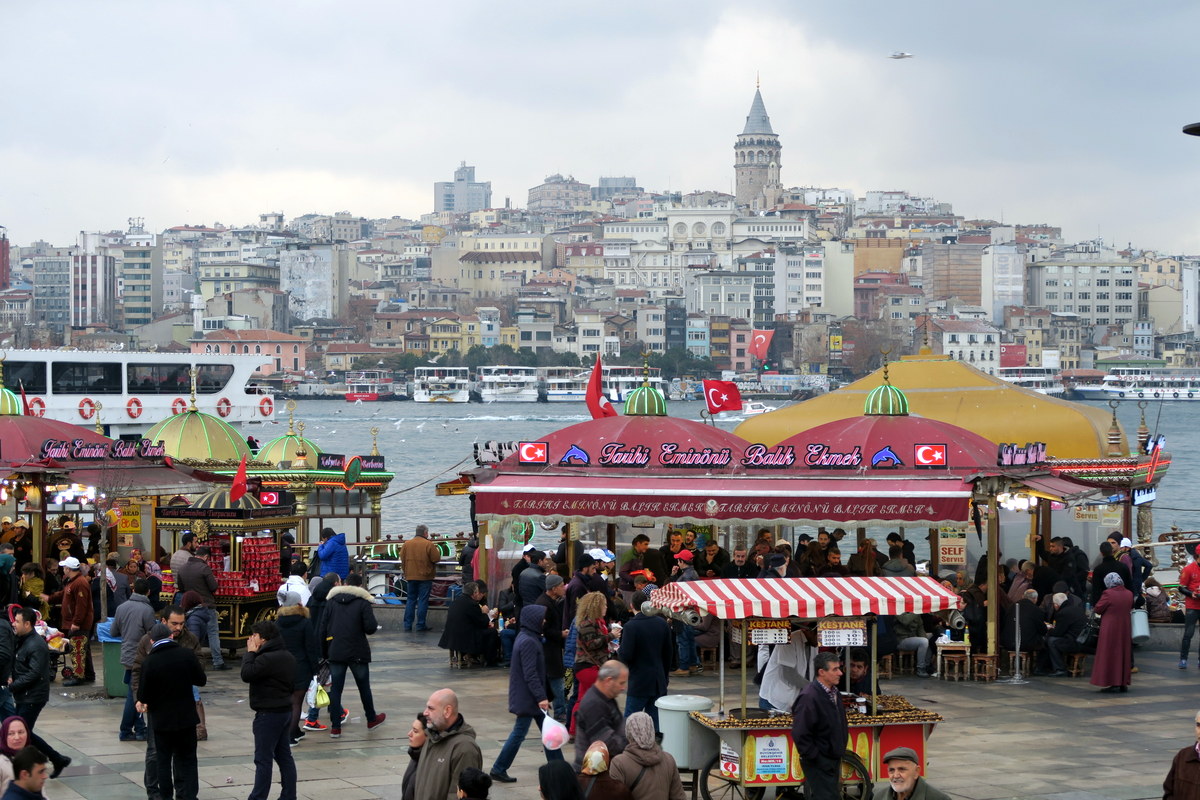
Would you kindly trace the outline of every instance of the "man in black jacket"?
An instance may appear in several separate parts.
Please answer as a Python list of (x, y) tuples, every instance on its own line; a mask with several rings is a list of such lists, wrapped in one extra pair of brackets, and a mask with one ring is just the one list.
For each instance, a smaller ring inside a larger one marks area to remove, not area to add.
[(625, 712), (626, 717), (638, 711), (644, 711), (650, 715), (658, 730), (658, 713), (656, 702), (658, 698), (666, 695), (672, 654), (672, 640), (669, 623), (661, 617), (645, 615), (639, 611), (623, 628), (617, 659), (630, 667)]
[(462, 593), (453, 601), (447, 611), (445, 627), (439, 642), (440, 648), (466, 655), (481, 656), (488, 666), (496, 666), (500, 657), (500, 638), (483, 604), (486, 598), (487, 586), (483, 581), (470, 581), (464, 584)]
[(268, 619), (254, 623), (241, 668), (241, 679), (249, 685), (249, 705), (256, 713), (253, 721), (255, 780), (247, 800), (268, 800), (271, 786), (272, 760), (279, 765), (281, 780), (280, 800), (296, 800), (297, 771), (291, 752), (289, 732), (292, 724), (292, 697), (296, 661), (286, 647), (276, 624)]
[(16, 650), (11, 662), (11, 682), (8, 687), (12, 694), (16, 714), (24, 719), (29, 733), (29, 742), (50, 758), (53, 769), (51, 776), (57, 778), (70, 763), (72, 759), (57, 752), (35, 733), (34, 726), (42, 710), (49, 700), (50, 667), (48, 646), (45, 640), (35, 629), (38, 613), (32, 608), (23, 607), (17, 611), (14, 623), (15, 643)]
[(1134, 588), (1132, 578), (1128, 567), (1113, 556), (1114, 549), (1110, 540), (1100, 543), (1099, 550), (1102, 559), (1092, 572), (1090, 602), (1093, 607), (1099, 602), (1100, 596), (1106, 589), (1104, 579), (1107, 574), (1116, 572), (1121, 578), (1126, 588), (1133, 592)]
[[(369, 666), (371, 659), (371, 649), (366, 637), (375, 633), (378, 627), (373, 611), (374, 597), (361, 587), (362, 577), (357, 573), (351, 573), (346, 580), (346, 584), (330, 590), (322, 622), (322, 640), (327, 643), (331, 678), (330, 707), (334, 709), (342, 708), (342, 694), (348, 669), (353, 674), (364, 708), (369, 731), (385, 723), (386, 714), (376, 712), (370, 685)], [(331, 739), (340, 739), (342, 720), (334, 720), (330, 730)]]
[(819, 799), (839, 797), (840, 769), (841, 759), (846, 749), (848, 730), (846, 714), (837, 688), (842, 676), (842, 665), (838, 653), (821, 652), (812, 661), (817, 676), (799, 695), (793, 707), (793, 741), (800, 756), (806, 783), (806, 797)]
[(196, 800), (199, 788), (197, 756), (197, 726), (199, 722), (192, 687), (206, 685), (207, 677), (194, 652), (175, 641), (167, 625), (159, 622), (151, 632), (152, 649), (142, 664), (137, 697), (138, 713), (148, 713), (157, 751), (159, 792), (162, 797), (178, 800)]
[(1082, 602), (1076, 600), (1070, 603), (1067, 594), (1059, 593), (1052, 596), (1054, 608), (1054, 627), (1048, 634), (1046, 640), (1046, 651), (1053, 670), (1052, 675), (1056, 677), (1064, 677), (1068, 675), (1065, 659), (1066, 655), (1083, 651), (1085, 646), (1078, 643), (1077, 638), (1086, 625), (1086, 613)]
[(619, 661), (609, 660), (600, 666), (595, 683), (589, 688), (580, 702), (575, 718), (576, 730), (574, 767), (578, 773), (582, 768), (582, 762), (588, 748), (596, 741), (604, 741), (612, 758), (624, 751), (627, 742), (624, 725), (624, 717), (616, 702), (616, 697), (626, 689), (629, 676), (629, 669)]
[(553, 694), (552, 700), (555, 718), (566, 725), (565, 669), (563, 657), (566, 637), (569, 632), (569, 624), (563, 617), (565, 586), (562, 577), (553, 573), (546, 575), (546, 590), (536, 600), (534, 604), (546, 607), (543, 634), (543, 648), (547, 679)]

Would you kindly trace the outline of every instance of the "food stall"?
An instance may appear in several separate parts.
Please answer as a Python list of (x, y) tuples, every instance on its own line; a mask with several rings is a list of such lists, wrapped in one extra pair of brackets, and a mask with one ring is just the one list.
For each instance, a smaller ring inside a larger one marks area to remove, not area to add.
[(208, 493), (190, 505), (158, 507), (154, 513), (155, 529), (170, 536), (173, 550), (180, 546), (180, 538), (186, 531), (194, 533), (199, 543), (210, 548), (209, 563), (218, 582), (216, 612), (222, 646), (235, 650), (243, 644), (254, 622), (274, 618), (278, 605), (275, 593), (283, 581), (280, 568), (280, 540), (283, 534), (296, 531), (303, 521), (290, 506), (264, 506), (250, 493), (231, 501), (229, 488)]
[[(751, 644), (786, 643), (791, 629), (780, 621), (817, 621), (820, 644), (831, 647), (874, 644), (873, 618), (878, 615), (946, 612), (961, 608), (962, 599), (930, 578), (875, 578), (787, 578), (756, 580), (721, 579), (670, 584), (651, 593), (650, 604), (672, 614), (691, 612), (737, 622), (737, 638), (742, 649)], [(791, 737), (791, 715), (765, 712), (751, 707), (758, 695), (748, 691), (746, 658), (742, 658), (739, 707), (726, 709), (726, 664), (722, 652), (718, 706), (716, 711), (690, 713), (698, 734), (710, 740), (712, 755), (699, 774), (699, 786), (705, 799), (744, 797), (757, 791), (803, 785), (803, 773)], [(849, 726), (847, 753), (843, 760), (843, 781), (867, 796), (871, 777), (881, 775), (880, 757), (894, 747), (910, 747), (918, 754), (920, 770), (924, 773), (925, 743), (941, 716), (913, 706), (904, 697), (873, 695), (868, 702), (844, 692)]]

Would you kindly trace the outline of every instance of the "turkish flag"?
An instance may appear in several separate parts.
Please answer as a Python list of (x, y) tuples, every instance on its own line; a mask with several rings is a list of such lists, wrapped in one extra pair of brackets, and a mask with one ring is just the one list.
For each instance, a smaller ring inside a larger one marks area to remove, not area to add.
[(753, 330), (749, 348), (749, 353), (755, 358), (761, 361), (766, 361), (774, 330)]
[(947, 446), (943, 444), (927, 444), (919, 443), (914, 445), (914, 464), (918, 467), (947, 467)]
[(730, 381), (703, 380), (703, 386), (705, 398), (710, 413), (714, 414), (724, 411), (741, 411), (743, 407), (742, 400), (740, 393), (735, 383)]
[(236, 502), (242, 498), (247, 492), (247, 456), (243, 455), (238, 469), (233, 481), (230, 492), (230, 502)]
[(548, 442), (519, 442), (518, 447), (518, 462), (524, 464), (548, 464)]
[(600, 357), (598, 353), (585, 395), (586, 404), (593, 419), (618, 416), (618, 412), (607, 398), (601, 392), (602, 374), (602, 367)]
[(23, 410), (23, 415), (28, 416), (33, 416), (29, 402), (27, 398), (24, 385), (23, 384), (23, 380), (19, 382), (20, 392)]

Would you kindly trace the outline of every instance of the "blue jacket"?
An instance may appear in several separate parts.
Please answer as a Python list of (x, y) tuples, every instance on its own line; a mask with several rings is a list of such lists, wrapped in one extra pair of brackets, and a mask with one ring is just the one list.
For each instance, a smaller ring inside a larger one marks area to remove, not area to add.
[(344, 581), (349, 573), (349, 557), (344, 533), (338, 533), (319, 545), (317, 551), (320, 561), (322, 577), (332, 572), (337, 574)]
[(548, 699), (546, 687), (546, 671), (542, 641), (542, 632), (546, 610), (542, 605), (527, 605), (521, 611), (518, 634), (512, 652), (509, 689), (509, 711), (515, 715), (536, 717), (541, 715), (540, 702)]

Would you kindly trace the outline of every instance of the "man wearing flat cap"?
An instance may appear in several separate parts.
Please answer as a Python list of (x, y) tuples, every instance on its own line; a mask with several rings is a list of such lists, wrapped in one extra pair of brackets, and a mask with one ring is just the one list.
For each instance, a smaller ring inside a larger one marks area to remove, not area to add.
[(887, 752), (882, 759), (888, 779), (886, 783), (881, 783), (874, 789), (873, 800), (950, 800), (948, 795), (934, 788), (920, 775), (919, 758), (913, 749), (906, 747), (900, 747)]

